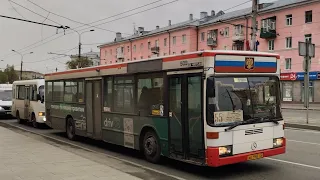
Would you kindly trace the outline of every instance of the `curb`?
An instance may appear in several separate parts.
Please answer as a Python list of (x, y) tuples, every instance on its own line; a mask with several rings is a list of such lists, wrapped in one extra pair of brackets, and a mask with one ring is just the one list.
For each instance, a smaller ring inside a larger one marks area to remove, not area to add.
[(296, 128), (300, 129), (304, 129), (311, 130), (320, 131), (320, 126), (313, 125), (301, 124), (289, 123), (285, 123), (285, 127)]

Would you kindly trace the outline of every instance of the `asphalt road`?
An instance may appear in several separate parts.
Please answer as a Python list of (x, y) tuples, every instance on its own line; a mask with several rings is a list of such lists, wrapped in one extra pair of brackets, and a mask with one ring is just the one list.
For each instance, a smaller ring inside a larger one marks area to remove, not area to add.
[[(153, 171), (162, 173), (170, 176), (157, 177), (153, 179), (173, 179), (168, 177), (174, 177), (177, 179), (199, 179), (203, 180), (210, 179), (257, 180), (268, 180), (283, 179), (298, 180), (305, 179), (310, 180), (315, 179), (320, 179), (320, 132), (316, 131), (293, 129), (286, 129), (287, 145), (287, 152), (286, 154), (264, 159), (216, 168), (209, 168), (199, 167), (179, 162), (173, 160), (165, 159), (162, 164), (158, 165), (149, 163), (144, 160), (138, 152), (101, 142), (83, 138), (76, 142), (69, 141), (63, 134), (51, 129), (35, 129), (27, 125), (21, 125), (15, 122), (15, 120), (1, 120), (5, 123), (39, 133), (92, 150), (99, 152), (141, 165), (142, 166), (147, 167)], [(97, 156), (93, 152), (92, 157)]]

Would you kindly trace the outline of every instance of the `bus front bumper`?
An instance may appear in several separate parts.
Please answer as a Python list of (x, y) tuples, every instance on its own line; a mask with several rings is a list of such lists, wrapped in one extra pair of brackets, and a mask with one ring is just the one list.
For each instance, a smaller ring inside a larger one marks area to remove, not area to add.
[(265, 157), (276, 156), (274, 155), (284, 154), (286, 150), (286, 142), (284, 137), (284, 142), (283, 146), (276, 148), (250, 152), (226, 157), (219, 157), (219, 148), (217, 147), (208, 147), (206, 151), (207, 159), (206, 158), (207, 165), (213, 167), (217, 167), (232, 164), (248, 161), (250, 161), (248, 159), (250, 155), (263, 154), (263, 158)]

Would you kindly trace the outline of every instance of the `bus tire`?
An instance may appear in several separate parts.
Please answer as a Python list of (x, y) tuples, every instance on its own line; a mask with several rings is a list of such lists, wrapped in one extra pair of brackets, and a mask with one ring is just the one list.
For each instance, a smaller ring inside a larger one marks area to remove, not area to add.
[(21, 124), (22, 124), (22, 121), (19, 114), (19, 111), (17, 111), (16, 114), (16, 118), (18, 123)]
[(161, 153), (161, 148), (159, 139), (154, 131), (150, 130), (148, 130), (144, 135), (142, 147), (143, 152), (145, 157), (148, 161), (153, 163), (157, 163), (160, 161)]
[(33, 112), (31, 116), (31, 121), (32, 125), (34, 128), (38, 128), (39, 126), (39, 124), (36, 120), (36, 118)]
[(66, 131), (68, 139), (72, 140), (72, 141), (76, 140), (75, 130), (75, 126), (74, 121), (72, 117), (68, 117), (70, 118), (67, 118), (66, 127)]

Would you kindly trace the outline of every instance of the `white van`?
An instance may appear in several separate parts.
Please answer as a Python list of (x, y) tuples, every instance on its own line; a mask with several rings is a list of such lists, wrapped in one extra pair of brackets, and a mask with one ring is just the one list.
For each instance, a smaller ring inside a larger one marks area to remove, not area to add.
[(9, 115), (11, 114), (12, 102), (12, 84), (0, 84), (0, 116), (4, 116), (9, 114)]
[(21, 123), (24, 121), (31, 122), (33, 126), (33, 127), (37, 128), (39, 124), (43, 124), (46, 120), (45, 116), (44, 93), (44, 79), (35, 79), (33, 80), (25, 80), (17, 81), (13, 82), (13, 88), (12, 111), (12, 115), (17, 118), (18, 122)]

